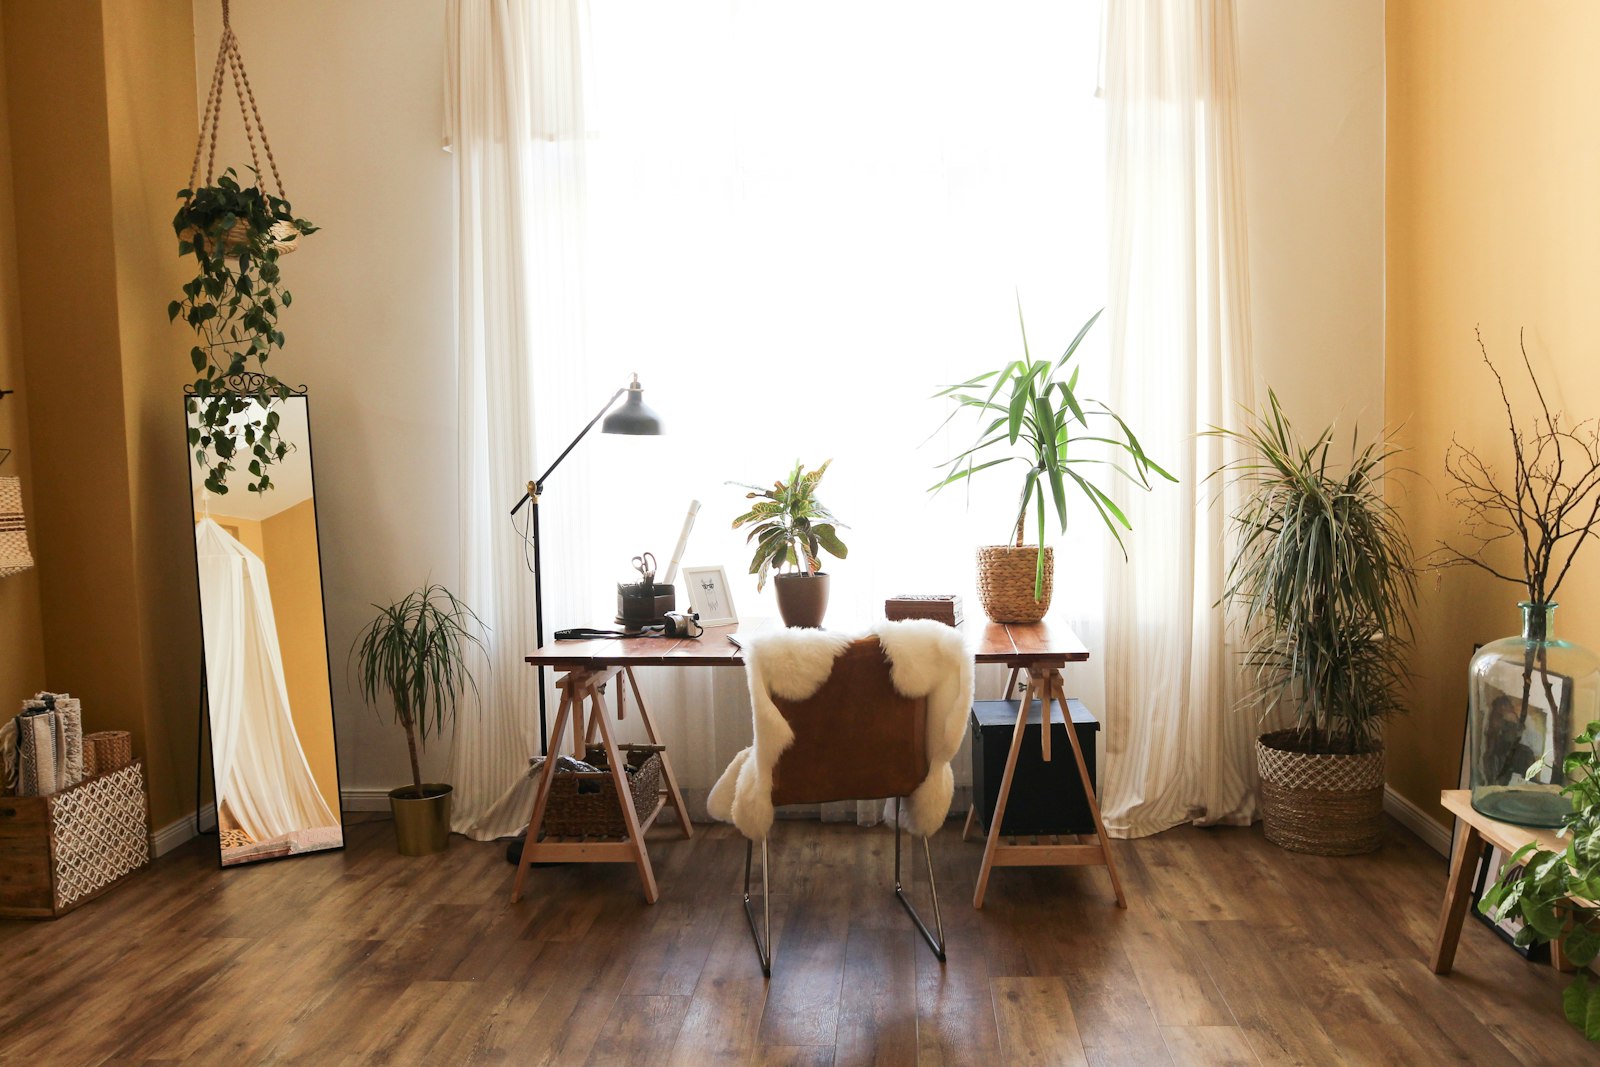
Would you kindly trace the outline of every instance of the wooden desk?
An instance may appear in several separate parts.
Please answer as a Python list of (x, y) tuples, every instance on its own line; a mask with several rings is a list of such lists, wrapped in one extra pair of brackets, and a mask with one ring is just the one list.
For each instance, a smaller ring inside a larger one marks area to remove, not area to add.
[[(1557, 853), (1565, 850), (1567, 842), (1559, 838), (1555, 830), (1523, 827), (1495, 820), (1479, 812), (1470, 805), (1470, 790), (1446, 790), (1441, 793), (1441, 805), (1458, 819), (1458, 838), (1451, 864), (1431, 963), (1434, 973), (1442, 975), (1451, 972), (1467, 906), (1471, 897), (1470, 889), (1480, 858), (1484, 841), (1499, 846), (1509, 856), (1530, 842)], [(1552, 962), (1558, 969), (1567, 970), (1557, 942), (1552, 942)]]
[[(1059, 669), (1068, 663), (1087, 661), (1090, 653), (1068, 627), (1048, 624), (997, 624), (975, 619), (963, 628), (977, 663), (1010, 666), (1009, 698), (1024, 671), (1028, 678), (1027, 695), (1021, 704), (974, 896), (974, 908), (981, 908), (990, 872), (994, 866), (1102, 865), (1107, 868), (1119, 908), (1126, 905), (1076, 731), (1066, 729), (1098, 832), (1093, 843), (1079, 841), (1029, 844), (1002, 841), (999, 833), (1024, 732), (1027, 707), (1037, 698), (1047, 710), (1041, 734), (1044, 759), (1050, 760), (1050, 715), (1064, 712), (1065, 696)], [(615, 678), (618, 720), (624, 716), (629, 688), (651, 743), (660, 742), (635, 680), (632, 668), (646, 666), (743, 667), (743, 651), (727, 639), (734, 634), (747, 639), (778, 627), (774, 619), (707, 629), (700, 639), (610, 638), (550, 643), (526, 658), (529, 664), (549, 666), (563, 674), (556, 684), (562, 693), (551, 737), (552, 755), (558, 748), (568, 721), (572, 724), (572, 749), (579, 757), (598, 732), (621, 797), (628, 796), (625, 775), (607, 719), (603, 690)], [(674, 806), (684, 837), (693, 833), (667, 753), (663, 752), (663, 791), (655, 810), (640, 821), (625, 809), (628, 838), (619, 842), (590, 842), (538, 839), (552, 776), (542, 775), (512, 895), (513, 903), (520, 898), (528, 867), (536, 861), (631, 862), (637, 866), (647, 902), (655, 902), (658, 894), (643, 836), (665, 803)], [(967, 832), (971, 829), (974, 812), (968, 811)]]

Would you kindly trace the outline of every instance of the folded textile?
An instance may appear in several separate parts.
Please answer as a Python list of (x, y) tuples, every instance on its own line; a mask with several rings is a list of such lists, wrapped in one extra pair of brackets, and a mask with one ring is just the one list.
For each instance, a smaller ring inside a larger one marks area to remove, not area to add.
[(15, 719), (18, 755), (17, 792), (21, 795), (51, 795), (78, 784), (84, 779), (83, 738), (80, 702), (66, 694), (40, 693), (24, 703), (22, 714)]
[(0, 795), (16, 795), (18, 791), (19, 760), (18, 755), (18, 730), (16, 720), (12, 719), (0, 725)]
[(5, 577), (30, 568), (34, 565), (28, 546), (23, 512), (20, 479), (14, 476), (0, 477), (0, 577)]

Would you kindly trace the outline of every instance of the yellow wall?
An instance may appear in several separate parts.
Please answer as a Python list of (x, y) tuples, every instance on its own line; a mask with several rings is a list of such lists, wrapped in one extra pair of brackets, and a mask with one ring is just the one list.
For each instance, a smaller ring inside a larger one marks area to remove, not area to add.
[(60, 0), (6, 4), (4, 35), (5, 88), (14, 195), (20, 352), (24, 363), (46, 685), (82, 697), (87, 728), (126, 728), (149, 768), (152, 819), (159, 828), (193, 809), (199, 646), (186, 459), (178, 394), (186, 369), (182, 333), (166, 324), (164, 308), (183, 278), (171, 232), (172, 194), (187, 176), (196, 126), (191, 7), (174, 0)]
[(340, 807), (328, 659), (325, 632), (314, 501), (309, 499), (268, 518), (260, 523), (285, 676), (295, 728), (313, 774), (328, 806), (337, 813)]
[[(12, 449), (9, 460), (0, 465), (0, 475), (21, 477), (26, 511), (31, 515), (32, 487), (26, 413), (26, 387), (21, 356), (18, 318), (15, 222), (10, 174), (11, 156), (5, 98), (0, 94), (0, 389), (16, 390), (16, 394), (0, 399), (0, 449)], [(37, 568), (0, 580), (0, 720), (12, 714), (21, 699), (41, 689), (46, 681), (39, 595), (39, 573)], [(29, 539), (37, 551), (36, 527), (30, 522)], [(0, 47), (0, 84), (4, 83), (3, 47)], [(5, 29), (0, 24), (0, 41)]]
[[(1424, 480), (1398, 499), (1417, 547), (1427, 549), (1458, 530), (1459, 512), (1445, 501), (1444, 454), (1453, 434), (1504, 469), (1510, 446), (1491, 377), (1480, 362), (1472, 331), (1479, 324), (1491, 355), (1513, 385), (1512, 401), (1525, 413), (1530, 399), (1516, 349), (1518, 329), (1525, 328), (1530, 355), (1547, 395), (1573, 419), (1600, 416), (1600, 123), (1600, 66), (1593, 53), (1600, 36), (1600, 5), (1586, 0), (1547, 0), (1531, 5), (1499, 0), (1390, 0), (1387, 11), (1387, 419), (1414, 450), (1410, 460)], [(1438, 790), (1456, 786), (1466, 701), (1465, 666), (1474, 644), (1516, 632), (1519, 588), (1464, 569), (1426, 578), (1417, 622), (1419, 679), (1412, 695), (1412, 714), (1389, 729), (1391, 786), (1441, 821)], [(1590, 544), (1559, 592), (1558, 634), (1600, 649), (1600, 545)], [(1502, 560), (1515, 572), (1516, 556)]]

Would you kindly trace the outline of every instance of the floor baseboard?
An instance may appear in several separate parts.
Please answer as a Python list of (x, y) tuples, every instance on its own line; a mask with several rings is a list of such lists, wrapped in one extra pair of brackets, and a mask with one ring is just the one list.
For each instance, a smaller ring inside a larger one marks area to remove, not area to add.
[(1450, 856), (1452, 835), (1451, 830), (1438, 822), (1411, 801), (1398, 793), (1392, 787), (1385, 785), (1383, 805), (1385, 812), (1414, 833), (1426, 844), (1436, 852), (1445, 857)]
[[(168, 853), (196, 837), (195, 825), (196, 819), (195, 813), (191, 811), (180, 818), (158, 829), (152, 831), (150, 835), (150, 849), (153, 857), (159, 857)], [(200, 810), (200, 819), (202, 826), (215, 826), (215, 805), (209, 804)]]
[(386, 812), (390, 810), (389, 797), (389, 790), (382, 788), (354, 788), (341, 790), (340, 799), (342, 809), (348, 811), (373, 812)]

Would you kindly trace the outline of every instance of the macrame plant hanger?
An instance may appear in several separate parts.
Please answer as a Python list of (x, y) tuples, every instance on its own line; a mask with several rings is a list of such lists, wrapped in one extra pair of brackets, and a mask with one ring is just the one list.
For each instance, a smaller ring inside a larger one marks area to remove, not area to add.
[[(216, 150), (223, 109), (226, 74), (231, 76), (250, 152), (256, 187), (264, 199), (268, 198), (257, 142), (265, 153), (278, 200), (288, 200), (271, 145), (268, 139), (245, 67), (237, 38), (231, 27), (230, 0), (221, 0), (223, 29), (187, 187), (196, 190), (202, 155), (206, 157), (205, 185), (214, 184)], [(300, 233), (291, 223), (279, 222), (269, 232), (280, 255), (295, 251)], [(248, 224), (241, 220), (228, 232), (229, 246), (242, 245), (248, 236)]]

